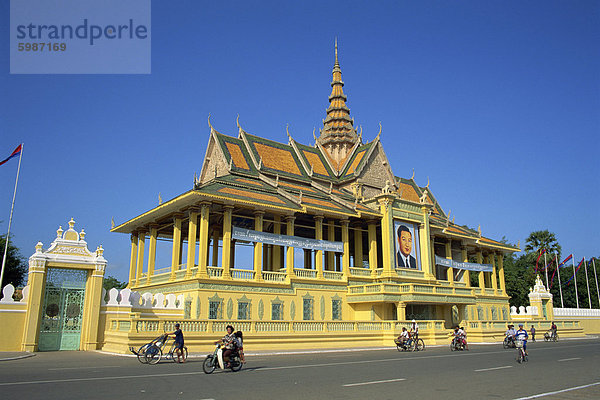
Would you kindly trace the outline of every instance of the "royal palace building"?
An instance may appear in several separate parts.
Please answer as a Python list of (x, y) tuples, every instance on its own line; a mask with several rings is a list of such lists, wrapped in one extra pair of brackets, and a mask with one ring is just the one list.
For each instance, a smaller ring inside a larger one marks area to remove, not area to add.
[[(457, 225), (441, 207), (430, 188), (417, 186), (413, 177), (406, 179), (395, 175), (380, 139), (381, 130), (373, 140), (366, 141), (354, 125), (346, 100), (336, 47), (329, 102), (322, 128), (312, 145), (301, 144), (288, 135), (285, 144), (245, 132), (238, 122), (238, 133), (232, 137), (218, 132), (209, 121), (210, 133), (200, 176), (196, 178), (192, 189), (112, 229), (131, 236), (129, 288), (140, 293), (171, 293), (185, 298), (184, 319), (203, 321), (230, 321), (242, 327), (263, 326), (268, 331), (291, 329), (324, 331), (342, 329), (345, 324), (416, 320), (435, 321), (434, 327), (442, 331), (465, 321), (507, 321), (510, 317), (503, 270), (503, 256), (520, 249), (483, 236), (480, 231)], [(157, 241), (169, 241), (170, 266), (156, 265)]]

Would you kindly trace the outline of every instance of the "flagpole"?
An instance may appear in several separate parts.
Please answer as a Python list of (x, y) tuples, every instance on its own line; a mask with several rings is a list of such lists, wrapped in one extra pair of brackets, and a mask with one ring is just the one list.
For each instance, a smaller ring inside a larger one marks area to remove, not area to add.
[(588, 294), (589, 307), (590, 309), (592, 308), (591, 303), (591, 296), (589, 286), (588, 274), (587, 269), (587, 264), (584, 256), (584, 265), (586, 277), (586, 281)]
[(592, 258), (592, 261), (594, 269), (595, 280), (597, 292), (599, 304), (599, 309), (600, 307), (600, 291), (598, 287), (598, 281), (595, 264), (595, 258)]
[(548, 270), (547, 260), (546, 253), (547, 253), (545, 250), (544, 255), (544, 259), (545, 271), (546, 283), (546, 287), (548, 291), (550, 290), (549, 287)]
[(575, 266), (574, 262), (575, 258), (573, 255), (572, 260), (572, 261), (574, 276), (573, 274), (574, 280), (575, 292), (576, 296), (576, 300), (577, 308), (579, 308), (578, 294), (577, 287), (577, 282), (576, 277)]
[(19, 176), (20, 170), (21, 161), (23, 152), (24, 144), (21, 144), (21, 148), (15, 184), (12, 202), (8, 226), (8, 230), (5, 241), (5, 247), (4, 249), (2, 265), (0, 273), (0, 289), (2, 289), (3, 276), (4, 276), (6, 260), (7, 256), (8, 246), (10, 231), (12, 220), (14, 206), (16, 195)]
[[(556, 251), (555, 254), (557, 266), (557, 271), (559, 282), (559, 287), (561, 303), (561, 308), (564, 308), (563, 296), (562, 292), (562, 288), (560, 276), (560, 266), (559, 262)], [(600, 300), (600, 295), (599, 298)]]

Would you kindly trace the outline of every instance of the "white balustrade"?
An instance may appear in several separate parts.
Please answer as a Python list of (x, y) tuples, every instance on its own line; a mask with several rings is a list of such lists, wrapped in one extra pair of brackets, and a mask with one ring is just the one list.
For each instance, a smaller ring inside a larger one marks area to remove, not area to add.
[(237, 279), (252, 280), (254, 277), (254, 271), (250, 270), (236, 269), (232, 269), (231, 271), (231, 275), (233, 279)]
[(317, 271), (315, 270), (300, 268), (294, 268), (294, 272), (297, 277), (304, 278), (316, 278), (317, 274)]

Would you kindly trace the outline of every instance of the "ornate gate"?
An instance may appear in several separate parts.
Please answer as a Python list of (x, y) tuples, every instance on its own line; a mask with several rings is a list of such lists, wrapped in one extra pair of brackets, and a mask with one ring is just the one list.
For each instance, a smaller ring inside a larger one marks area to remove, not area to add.
[(88, 273), (86, 270), (80, 270), (60, 268), (48, 268), (46, 279), (44, 301), (42, 311), (42, 318), (40, 326), (39, 351), (68, 350), (79, 350), (85, 293), (85, 286)]

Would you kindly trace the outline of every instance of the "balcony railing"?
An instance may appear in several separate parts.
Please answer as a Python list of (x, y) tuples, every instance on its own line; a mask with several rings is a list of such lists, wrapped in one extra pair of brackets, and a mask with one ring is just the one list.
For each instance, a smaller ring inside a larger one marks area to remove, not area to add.
[(476, 294), (475, 289), (465, 288), (459, 288), (443, 286), (422, 284), (413, 284), (377, 283), (372, 284), (351, 286), (348, 287), (348, 294), (352, 295), (359, 294), (388, 293), (396, 293), (400, 294), (417, 293), (465, 296), (473, 296)]
[(359, 276), (366, 277), (371, 276), (371, 270), (366, 268), (356, 267), (351, 267), (350, 270), (352, 276)]
[(254, 272), (253, 270), (233, 269), (231, 271), (231, 276), (233, 279), (237, 279), (250, 280), (254, 279)]
[(294, 272), (297, 277), (304, 278), (309, 278), (313, 279), (317, 277), (317, 272), (316, 270), (300, 268), (294, 268)]
[(281, 272), (266, 271), (262, 271), (262, 278), (264, 281), (273, 282), (285, 282), (286, 278), (286, 274)]

